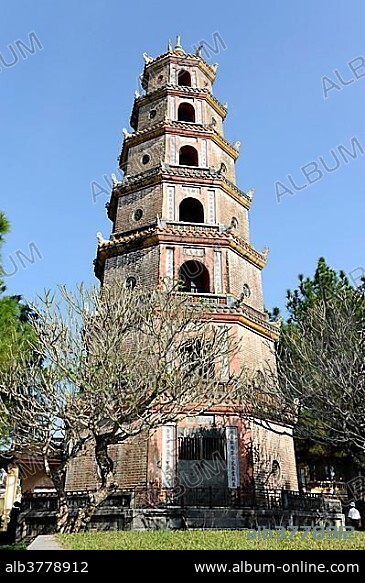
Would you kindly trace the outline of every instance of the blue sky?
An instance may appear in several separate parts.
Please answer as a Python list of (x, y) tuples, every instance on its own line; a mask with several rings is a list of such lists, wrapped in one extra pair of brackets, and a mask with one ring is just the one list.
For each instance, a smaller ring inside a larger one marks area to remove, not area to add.
[[(168, 38), (180, 33), (186, 51), (203, 40), (214, 46), (214, 33), (220, 35), (219, 54), (212, 53), (210, 62), (220, 62), (214, 90), (218, 99), (230, 105), (224, 132), (230, 141), (241, 140), (241, 155), (237, 163), (237, 181), (240, 189), (256, 188), (251, 215), (252, 242), (256, 248), (270, 247), (269, 262), (263, 273), (265, 303), (268, 308), (285, 305), (285, 290), (296, 285), (298, 273), (312, 274), (319, 256), (324, 256), (332, 267), (349, 272), (365, 268), (364, 249), (365, 119), (363, 110), (365, 86), (364, 43), (365, 3), (361, 0), (234, 0), (225, 5), (204, 0), (193, 4), (112, 0), (15, 0), (2, 4), (0, 52), (7, 66), (0, 61), (1, 140), (0, 205), (13, 226), (2, 252), (9, 292), (32, 298), (45, 288), (94, 281), (92, 261), (95, 255), (97, 230), (109, 237), (110, 225), (105, 213), (106, 194), (101, 193), (93, 203), (92, 182), (108, 188), (104, 178), (116, 170), (122, 139), (122, 128), (128, 126), (138, 74), (143, 70), (143, 51), (155, 56), (166, 50)], [(34, 55), (27, 53), (18, 40), (30, 46), (28, 35), (34, 31), (43, 49), (35, 45)], [(278, 204), (275, 183), (280, 182), (295, 193), (282, 195)], [(339, 166), (335, 172), (324, 171), (320, 156), (329, 168)], [(290, 175), (300, 191), (295, 191), (286, 177)], [(324, 100), (323, 76), (328, 96)], [(32, 265), (24, 257), (33, 254)]]

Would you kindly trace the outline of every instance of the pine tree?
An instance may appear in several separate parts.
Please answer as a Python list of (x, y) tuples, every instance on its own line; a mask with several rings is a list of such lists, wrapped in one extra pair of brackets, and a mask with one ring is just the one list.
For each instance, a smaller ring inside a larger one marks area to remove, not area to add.
[[(365, 302), (364, 285), (357, 288), (351, 285), (343, 271), (337, 272), (328, 266), (325, 259), (320, 257), (313, 278), (300, 275), (298, 288), (287, 291), (287, 316), (282, 326), (282, 332), (277, 347), (277, 353), (280, 384), (284, 398), (298, 403), (300, 413), (296, 429), (296, 448), (301, 458), (312, 461), (335, 460), (349, 456), (352, 461), (356, 458), (358, 465), (363, 467), (365, 439), (363, 419), (363, 405), (365, 398), (364, 375), (364, 340)], [(270, 316), (279, 317), (280, 311), (275, 309)]]
[(319, 300), (326, 302), (338, 299), (343, 299), (344, 294), (350, 297), (354, 290), (347, 277), (344, 271), (337, 272), (328, 266), (324, 258), (320, 256), (313, 278), (305, 277), (301, 274), (298, 276), (299, 284), (295, 291), (287, 290), (287, 303), (286, 308), (288, 312), (288, 324), (295, 324), (300, 322), (304, 318), (309, 308), (314, 307)]
[[(0, 259), (0, 377), (11, 365), (13, 359), (17, 359), (22, 351), (29, 351), (28, 341), (32, 339), (33, 335), (33, 331), (30, 322), (31, 316), (31, 312), (28, 306), (21, 301), (21, 296), (17, 295), (11, 296), (5, 295), (6, 289), (4, 281), (4, 271), (2, 265), (1, 256)], [(10, 224), (2, 212), (0, 212), (0, 245), (4, 242), (5, 236), (10, 231)], [(5, 419), (0, 419), (0, 433), (5, 424)]]

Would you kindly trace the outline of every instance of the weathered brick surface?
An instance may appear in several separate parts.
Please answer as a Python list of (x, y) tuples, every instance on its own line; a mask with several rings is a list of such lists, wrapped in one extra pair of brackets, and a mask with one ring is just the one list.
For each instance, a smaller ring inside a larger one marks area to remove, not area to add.
[(158, 99), (144, 105), (139, 109), (138, 120), (138, 131), (151, 127), (156, 124), (163, 120), (167, 119), (167, 101), (164, 97), (164, 99)]
[(241, 366), (246, 366), (253, 370), (258, 370), (267, 369), (268, 365), (273, 371), (275, 368), (274, 349), (273, 342), (251, 329), (245, 326), (237, 325), (237, 334), (241, 344), (241, 350), (239, 355), (241, 362)]
[(170, 83), (170, 71), (169, 73), (170, 68), (168, 63), (160, 67), (154, 67), (153, 70), (150, 70), (147, 88), (147, 93), (150, 93)]
[(223, 162), (226, 167), (226, 171), (225, 175), (230, 181), (235, 183), (235, 163), (233, 159), (219, 146), (211, 140), (207, 141), (208, 151), (207, 157), (208, 161), (208, 166), (219, 169)]
[(263, 311), (262, 283), (261, 278), (261, 273), (260, 269), (239, 256), (235, 251), (228, 250), (228, 267), (229, 289), (232, 294), (239, 297), (243, 290), (243, 285), (248, 285), (250, 295), (244, 299), (244, 302), (258, 310)]
[[(165, 137), (160, 135), (159, 137), (153, 138), (140, 144), (130, 147), (128, 154), (128, 159), (125, 171), (127, 175), (132, 175), (140, 173), (159, 165), (160, 161), (164, 159)], [(149, 155), (149, 160), (145, 165), (143, 162), (143, 155)]]
[[(147, 477), (147, 457), (148, 443), (145, 435), (141, 434), (127, 440), (120, 444), (110, 446), (108, 450), (110, 455), (114, 462), (115, 479), (121, 489), (127, 489), (142, 486), (146, 483)], [(70, 469), (67, 474), (66, 486), (66, 490), (70, 491), (94, 489), (98, 481), (97, 467), (94, 458), (91, 446), (86, 446), (84, 450), (73, 462)]]
[(202, 108), (202, 122), (208, 125), (212, 124), (216, 131), (222, 135), (224, 134), (223, 121), (221, 117), (213, 107), (207, 102), (203, 101)]
[(115, 464), (116, 479), (121, 488), (128, 488), (137, 487), (145, 485), (147, 478), (148, 446), (148, 442), (144, 433), (140, 435), (132, 438), (122, 444), (112, 446), (111, 451)]
[(198, 152), (198, 166), (203, 168), (210, 167), (216, 170), (220, 169), (222, 163), (226, 166), (225, 175), (231, 182), (235, 182), (235, 163), (231, 156), (218, 146), (211, 138), (209, 134), (203, 137), (196, 137), (193, 135), (174, 135), (166, 134), (165, 158), (163, 158), (166, 163), (174, 165), (179, 163), (179, 153), (181, 148), (185, 146), (191, 146)]
[(171, 64), (165, 64), (159, 67), (154, 66), (152, 70), (150, 67), (149, 79), (147, 89), (147, 94), (167, 84), (172, 85), (178, 85), (178, 76), (180, 71), (189, 71), (191, 78), (191, 87), (204, 88), (210, 91), (212, 86), (209, 78), (197, 67), (184, 64), (179, 65), (175, 63)]
[[(114, 232), (127, 231), (145, 226), (156, 220), (157, 215), (162, 219), (166, 220), (179, 221), (179, 210), (182, 201), (187, 198), (197, 199), (203, 206), (205, 223), (218, 224), (231, 228), (233, 222), (232, 233), (245, 241), (249, 242), (249, 226), (247, 209), (239, 202), (225, 193), (221, 188), (211, 187), (197, 183), (189, 183), (188, 181), (182, 184), (167, 182), (153, 186), (148, 186), (125, 195), (120, 196), (115, 222), (113, 228)], [(214, 191), (214, 222), (210, 220), (208, 197)], [(174, 188), (174, 201), (173, 210), (170, 209), (168, 194), (170, 188)], [(133, 216), (135, 211), (140, 208), (143, 212), (143, 217), (137, 222)]]
[[(298, 485), (295, 458), (294, 445), (291, 429), (272, 423), (271, 430), (262, 426), (259, 422), (255, 423), (253, 421), (251, 428), (251, 432), (253, 447), (253, 463), (254, 477), (257, 489), (279, 489), (283, 488), (291, 490), (298, 490)], [(280, 468), (278, 473), (273, 472), (273, 461), (278, 462)]]
[(217, 220), (218, 224), (223, 224), (227, 226), (231, 226), (232, 219), (237, 219), (239, 225), (233, 229), (233, 233), (245, 241), (249, 242), (249, 234), (248, 211), (243, 205), (227, 195), (222, 189), (216, 189), (216, 198)]
[(105, 284), (109, 280), (117, 275), (121, 278), (125, 280), (129, 277), (135, 277), (138, 284), (149, 286), (158, 285), (159, 248), (155, 246), (150, 248), (132, 251), (119, 256), (107, 259), (105, 270)]
[[(141, 228), (152, 223), (156, 222), (156, 217), (161, 216), (162, 212), (163, 198), (161, 185), (157, 185), (144, 188), (138, 191), (120, 197), (118, 203), (118, 207), (114, 229), (115, 232), (121, 232)], [(141, 209), (143, 213), (141, 220), (136, 220), (135, 215), (136, 209)]]
[(215, 202), (214, 206), (215, 224), (220, 224), (230, 228), (233, 218), (236, 225), (232, 232), (245, 241), (249, 242), (249, 230), (247, 209), (239, 202), (228, 195), (221, 188), (213, 187), (209, 187), (186, 181), (184, 184), (178, 184), (167, 182), (164, 185), (164, 194), (162, 218), (166, 219), (170, 218), (168, 194), (169, 189), (174, 188), (175, 203), (174, 205), (173, 220), (179, 221), (179, 209), (182, 201), (187, 198), (197, 199), (203, 205), (204, 213), (204, 223), (210, 222), (209, 217), (209, 212), (208, 193), (214, 191), (214, 198)]
[(147, 93), (150, 93), (166, 85), (178, 85), (178, 75), (180, 71), (189, 71), (191, 78), (191, 87), (203, 88), (211, 91), (212, 85), (210, 80), (200, 68), (194, 65), (180, 64), (174, 63), (170, 64), (166, 62), (160, 66), (149, 67), (148, 72), (149, 77), (147, 87)]

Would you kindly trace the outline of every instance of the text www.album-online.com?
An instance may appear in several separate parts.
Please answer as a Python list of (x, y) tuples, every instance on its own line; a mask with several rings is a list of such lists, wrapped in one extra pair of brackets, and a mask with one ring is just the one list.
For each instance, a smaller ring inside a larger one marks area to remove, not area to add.
[(327, 565), (320, 563), (312, 563), (308, 561), (301, 561), (297, 563), (284, 563), (280, 566), (273, 563), (253, 563), (246, 560), (239, 563), (228, 564), (226, 563), (194, 563), (195, 573), (273, 573), (277, 572), (286, 573), (360, 573), (360, 568), (358, 563), (334, 563)]

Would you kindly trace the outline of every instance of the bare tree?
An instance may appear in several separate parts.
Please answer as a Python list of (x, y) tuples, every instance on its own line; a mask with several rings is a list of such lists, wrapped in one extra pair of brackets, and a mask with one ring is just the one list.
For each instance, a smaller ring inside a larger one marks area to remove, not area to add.
[[(200, 414), (220, 402), (232, 402), (240, 394), (240, 403), (249, 402), (251, 387), (247, 371), (237, 371), (221, 381), (222, 360), (231, 358), (239, 348), (225, 327), (213, 325), (204, 304), (190, 302), (186, 295), (159, 289), (129, 288), (116, 279), (101, 290), (80, 288), (75, 294), (61, 287), (61, 297), (48, 292), (33, 308), (35, 316), (32, 323), (37, 337), (32, 346), (33, 358), (14, 362), (8, 373), (1, 378), (0, 392), (4, 397), (0, 404), (0, 415), (8, 419), (8, 439), (5, 445), (9, 454), (24, 452), (42, 457), (45, 470), (53, 482), (59, 498), (57, 530), (61, 532), (78, 531), (88, 523), (99, 506), (118, 486), (115, 480), (113, 462), (108, 448), (133, 436), (187, 416)], [(98, 475), (96, 489), (89, 493), (87, 504), (72, 518), (64, 485), (67, 470), (86, 444), (93, 449)]]
[(365, 343), (364, 292), (360, 289), (350, 293), (346, 290), (326, 299), (318, 299), (295, 325), (287, 325), (283, 330), (278, 351), (278, 361), (279, 383), (278, 391), (283, 407), (295, 407), (299, 416), (296, 432), (299, 438), (309, 438), (313, 441), (327, 445), (338, 447), (347, 452), (364, 468), (365, 460)]

